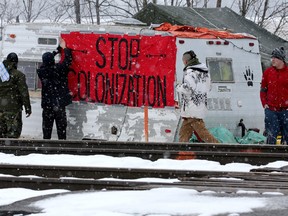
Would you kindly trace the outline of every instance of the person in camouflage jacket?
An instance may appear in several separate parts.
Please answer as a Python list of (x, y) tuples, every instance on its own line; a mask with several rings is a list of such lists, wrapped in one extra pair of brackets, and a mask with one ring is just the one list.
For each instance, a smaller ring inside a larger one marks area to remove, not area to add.
[(25, 75), (21, 71), (17, 70), (18, 58), (17, 53), (10, 53), (7, 57), (1, 64), (2, 69), (6, 72), (7, 76), (5, 80), (1, 75), (0, 84), (0, 138), (19, 138), (21, 134), (22, 130), (22, 110), (24, 105), (26, 114), (26, 118), (30, 116), (32, 112), (28, 88)]
[(206, 115), (207, 109), (207, 95), (211, 84), (210, 77), (207, 66), (199, 61), (194, 51), (191, 50), (184, 53), (182, 59), (183, 63), (185, 66), (183, 72), (183, 81), (176, 86), (176, 91), (180, 93), (182, 97), (182, 105), (180, 114), (182, 118), (182, 124), (179, 133), (179, 142), (189, 142), (193, 134), (197, 137), (198, 141), (208, 143), (220, 143), (209, 131), (206, 127), (203, 119)]

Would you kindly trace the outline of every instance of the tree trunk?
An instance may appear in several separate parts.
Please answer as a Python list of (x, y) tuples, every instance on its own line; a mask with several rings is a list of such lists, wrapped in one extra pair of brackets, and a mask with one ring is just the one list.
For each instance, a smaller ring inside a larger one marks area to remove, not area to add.
[(264, 5), (263, 12), (259, 23), (257, 24), (261, 27), (263, 27), (263, 26), (267, 12), (267, 11), (269, 7), (269, 0), (265, 0)]
[(135, 3), (137, 12), (141, 11), (140, 10), (140, 8), (138, 0), (135, 0)]
[(88, 6), (88, 11), (91, 21), (92, 24), (94, 24), (93, 12), (92, 11), (91, 1), (89, 0), (87, 0)]
[(26, 0), (23, 0), (23, 4), (25, 9), (26, 15), (26, 22), (31, 22), (32, 16), (32, 12), (33, 0), (28, 0), (27, 3), (27, 5), (25, 1)]
[(202, 7), (207, 8), (208, 4), (208, 0), (204, 0), (204, 6)]
[(99, 0), (96, 0), (95, 8), (96, 12), (97, 25), (100, 25), (100, 7)]
[(245, 18), (246, 12), (246, 0), (242, 0), (242, 4), (240, 6), (240, 10), (241, 16), (244, 16)]
[(74, 5), (76, 18), (76, 22), (77, 24), (81, 24), (81, 20), (80, 9), (80, 0), (74, 0)]
[(222, 2), (222, 0), (217, 0), (216, 6), (217, 8), (221, 8)]

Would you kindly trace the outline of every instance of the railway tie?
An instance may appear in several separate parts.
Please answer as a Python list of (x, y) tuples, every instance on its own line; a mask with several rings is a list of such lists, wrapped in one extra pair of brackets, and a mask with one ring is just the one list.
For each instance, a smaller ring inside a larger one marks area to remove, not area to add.
[(84, 155), (92, 155), (101, 154), (116, 157), (124, 157), (128, 156), (137, 157), (154, 161), (162, 158), (182, 160), (191, 159), (200, 159), (217, 161), (221, 164), (234, 163), (232, 162), (244, 163), (248, 163), (252, 165), (262, 165), (279, 160), (288, 160), (287, 146), (266, 145), (220, 144), (190, 143), (156, 143), (122, 142), (81, 140), (77, 141), (61, 140), (31, 140), (9, 139), (0, 139), (0, 152), (9, 154), (20, 155), (26, 155), (34, 153), (43, 154), (61, 154)]
[[(276, 172), (278, 173), (256, 172), (233, 172), (211, 171), (187, 170), (157, 169), (112, 168), (106, 167), (86, 167), (54, 166), (24, 165), (14, 164), (0, 164), (0, 173), (8, 175), (0, 177), (0, 188), (22, 187), (36, 190), (53, 189), (65, 189), (73, 191), (78, 190), (144, 190), (159, 187), (177, 187), (193, 189), (200, 191), (209, 190), (220, 192), (236, 192), (240, 190), (251, 191), (255, 191), (260, 193), (269, 192), (276, 192), (284, 194), (288, 194), (288, 173)], [(147, 178), (158, 178), (163, 180), (156, 182), (152, 182), (148, 180), (132, 181), (136, 179), (144, 179)], [(166, 179), (170, 179), (169, 183)]]

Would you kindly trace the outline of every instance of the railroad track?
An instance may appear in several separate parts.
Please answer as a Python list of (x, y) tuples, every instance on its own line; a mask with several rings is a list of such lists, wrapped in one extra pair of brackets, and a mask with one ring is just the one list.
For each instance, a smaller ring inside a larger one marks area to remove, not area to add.
[[(199, 191), (210, 190), (218, 192), (236, 192), (240, 190), (251, 191), (255, 191), (260, 193), (269, 192), (278, 192), (288, 195), (288, 173), (286, 169), (280, 172), (274, 173), (255, 170), (252, 172), (233, 172), (211, 171), (180, 170), (164, 169), (144, 169), (93, 167), (50, 166), (26, 165), (12, 164), (2, 164), (0, 167), (0, 173), (8, 175), (0, 177), (0, 188), (11, 188), (15, 187), (28, 188), (36, 190), (53, 189), (67, 189), (72, 191), (85, 190), (144, 190), (159, 187), (177, 187), (193, 189)], [(165, 182), (133, 181), (134, 179), (145, 178), (177, 179), (173, 182)], [(100, 180), (104, 178), (113, 178), (117, 180)]]
[[(72, 191), (79, 190), (143, 190), (158, 187), (180, 187), (194, 189), (199, 191), (208, 190), (226, 192), (235, 192), (239, 190), (258, 191), (259, 193), (268, 192), (280, 192), (284, 194), (288, 194), (288, 173), (285, 169), (261, 170), (252, 170), (252, 172), (220, 172), (212, 171), (145, 169), (121, 168), (93, 167), (49, 166), (9, 164), (0, 164), (0, 174), (7, 175), (0, 177), (0, 188), (21, 187), (40, 190), (47, 189), (67, 189)], [(102, 154), (120, 157), (127, 156), (132, 156), (139, 157), (151, 160), (156, 160), (160, 158), (183, 159), (204, 159), (218, 161), (223, 164), (234, 162), (243, 162), (258, 165), (267, 163), (278, 160), (283, 160), (288, 159), (287, 149), (286, 146), (264, 145), (246, 145), (187, 143), (147, 143), (125, 142), (90, 141), (86, 140), (80, 141), (36, 140), (0, 139), (0, 152), (18, 155), (25, 155), (33, 153), (46, 154), (60, 154), (89, 155)], [(177, 179), (173, 183), (162, 180), (164, 182), (134, 181), (132, 180), (142, 178), (150, 178)], [(116, 180), (102, 180), (106, 178), (112, 178)], [(278, 171), (274, 174), (270, 171)]]
[(47, 154), (62, 154), (85, 155), (91, 155), (102, 154), (110, 156), (119, 157), (132, 156), (154, 161), (163, 158), (176, 159), (180, 160), (189, 159), (201, 159), (217, 161), (222, 164), (233, 163), (231, 162), (248, 163), (254, 165), (261, 165), (280, 160), (288, 160), (288, 149), (286, 145), (264, 145), (256, 144), (252, 145), (234, 144), (216, 144), (194, 143), (155, 143), (133, 142), (122, 142), (81, 140), (77, 141), (63, 140), (32, 140), (10, 139), (0, 139), (0, 152), (5, 153), (19, 155), (27, 155), (32, 153)]

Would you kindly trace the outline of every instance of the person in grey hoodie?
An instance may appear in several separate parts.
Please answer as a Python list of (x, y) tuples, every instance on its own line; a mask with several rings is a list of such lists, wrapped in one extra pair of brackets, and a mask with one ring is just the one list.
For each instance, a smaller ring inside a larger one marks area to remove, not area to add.
[(179, 133), (179, 142), (189, 142), (193, 134), (197, 137), (198, 141), (208, 143), (220, 143), (207, 129), (205, 125), (204, 120), (205, 114), (207, 110), (207, 94), (210, 89), (211, 82), (207, 66), (199, 61), (195, 53), (191, 50), (184, 53), (182, 59), (185, 66), (183, 70), (184, 72), (183, 79), (182, 83), (176, 86), (176, 90), (182, 97), (182, 105), (180, 114), (182, 118), (182, 124)]

